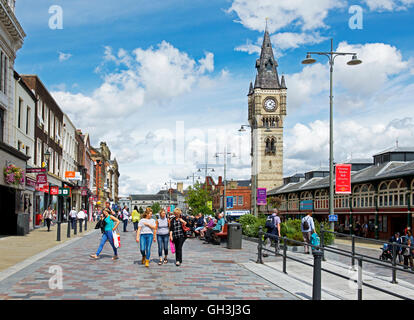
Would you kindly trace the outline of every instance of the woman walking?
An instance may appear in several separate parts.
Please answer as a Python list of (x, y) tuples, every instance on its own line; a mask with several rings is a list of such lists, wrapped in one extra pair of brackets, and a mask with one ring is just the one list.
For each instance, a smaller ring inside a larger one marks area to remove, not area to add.
[(186, 238), (183, 226), (186, 226), (186, 222), (181, 218), (181, 214), (182, 212), (180, 208), (176, 208), (174, 211), (174, 217), (171, 219), (170, 224), (170, 240), (174, 243), (176, 252), (176, 266), (180, 266), (182, 262), (182, 247)]
[[(167, 217), (166, 218), (166, 213), (164, 209), (161, 209), (159, 215), (160, 213), (160, 218), (158, 219), (156, 224), (157, 232), (158, 251), (159, 255), (159, 261), (158, 265), (167, 264), (168, 262), (167, 255), (168, 257), (169, 236), (169, 225), (170, 223)], [(165, 255), (163, 261), (162, 257), (162, 254), (163, 250)]]
[[(98, 259), (101, 252), (106, 242), (107, 242), (108, 240), (112, 247), (114, 252), (114, 257), (113, 255), (112, 260), (118, 260), (117, 249), (114, 244), (113, 236), (112, 232), (115, 231), (118, 226), (120, 222), (117, 218), (110, 214), (111, 212), (109, 209), (105, 208), (102, 213), (103, 213), (103, 217), (105, 225), (104, 228), (104, 232), (102, 236), (101, 242), (96, 254), (92, 255), (89, 256), (94, 259)], [(115, 221), (115, 226), (114, 224)]]
[(145, 267), (149, 267), (149, 263), (150, 255), (151, 251), (152, 241), (156, 242), (155, 233), (156, 235), (156, 222), (152, 218), (152, 209), (148, 207), (144, 213), (142, 218), (138, 224), (138, 229), (136, 239), (137, 243), (140, 243), (140, 249), (142, 256), (142, 264), (145, 264)]
[(53, 211), (50, 206), (49, 206), (47, 210), (44, 212), (43, 217), (43, 218), (46, 222), (48, 230), (47, 229), (48, 233), (50, 230), (51, 222), (54, 216)]
[(138, 224), (141, 217), (137, 207), (138, 206), (134, 206), (134, 209), (131, 215), (133, 224), (134, 226), (134, 231), (137, 231), (138, 229)]

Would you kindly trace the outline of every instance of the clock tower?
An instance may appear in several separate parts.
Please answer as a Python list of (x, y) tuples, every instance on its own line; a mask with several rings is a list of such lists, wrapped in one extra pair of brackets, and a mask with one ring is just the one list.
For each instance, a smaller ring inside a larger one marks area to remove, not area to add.
[(258, 215), (256, 203), (257, 188), (266, 188), (267, 192), (283, 184), (283, 129), (284, 119), (286, 115), (286, 102), (287, 90), (285, 80), (283, 74), (280, 82), (277, 70), (278, 64), (274, 57), (269, 34), (267, 29), (266, 29), (261, 50), (260, 58), (256, 60), (256, 66), (257, 72), (254, 84), (250, 83), (248, 98), (248, 120), (251, 127), (251, 139), (252, 179), (252, 213)]

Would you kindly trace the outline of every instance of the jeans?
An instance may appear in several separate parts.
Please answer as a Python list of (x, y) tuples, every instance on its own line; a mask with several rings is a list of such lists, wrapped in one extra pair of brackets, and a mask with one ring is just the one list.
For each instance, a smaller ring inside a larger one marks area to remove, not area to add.
[(278, 229), (276, 228), (272, 229), (274, 230), (270, 230), (266, 233), (268, 233), (274, 236), (275, 237), (270, 237), (266, 235), (265, 233), (264, 238), (264, 245), (266, 245), (268, 237), (269, 238), (270, 238), (270, 247), (272, 246), (272, 242), (274, 242), (276, 247), (277, 252), (278, 251), (279, 245), (279, 238)]
[(157, 235), (158, 249), (159, 256), (161, 259), (162, 255), (162, 251), (164, 250), (164, 253), (166, 257), (168, 254), (169, 236), (169, 234), (165, 234), (167, 235)]
[(115, 248), (113, 239), (112, 230), (107, 230), (109, 231), (105, 231), (102, 236), (101, 242), (97, 251), (96, 255), (99, 256), (107, 240), (110, 243), (113, 249), (115, 257), (116, 255), (117, 257), (117, 248)]
[(76, 218), (71, 218), (72, 226), (73, 231), (76, 227)]
[(140, 237), (140, 249), (142, 256), (145, 256), (148, 261), (150, 259), (151, 247), (153, 239), (153, 234), (141, 234)]
[[(311, 232), (302, 232), (303, 236), (303, 239), (305, 243), (310, 244)], [(307, 245), (303, 246), (305, 247), (305, 253), (308, 253), (309, 251), (309, 247), (311, 247)]]
[(123, 219), (123, 224), (124, 228), (123, 231), (126, 232), (127, 231), (127, 227), (128, 221), (126, 218), (124, 221)]
[(133, 222), (134, 227), (134, 231), (137, 231), (138, 229), (138, 223), (140, 222)]
[(176, 262), (178, 262), (182, 263), (182, 247), (186, 238), (182, 237), (178, 238), (174, 238), (173, 240), (173, 244), (174, 242), (176, 253), (175, 251), (176, 258)]
[(48, 231), (50, 231), (51, 219), (47, 218), (45, 220), (47, 225)]

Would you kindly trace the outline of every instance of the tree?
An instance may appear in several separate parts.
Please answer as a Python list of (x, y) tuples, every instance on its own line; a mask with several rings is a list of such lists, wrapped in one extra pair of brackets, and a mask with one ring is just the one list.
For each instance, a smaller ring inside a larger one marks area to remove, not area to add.
[(191, 209), (191, 214), (194, 215), (201, 213), (204, 215), (213, 215), (213, 211), (207, 206), (207, 202), (212, 200), (212, 198), (207, 190), (203, 189), (201, 184), (198, 182), (193, 186), (189, 186), (188, 192), (186, 196), (186, 202)]
[(153, 214), (155, 214), (159, 212), (161, 208), (160, 204), (157, 202), (155, 203), (151, 206), (151, 208), (153, 212)]
[(139, 212), (140, 214), (144, 213), (144, 208), (143, 210), (142, 206), (139, 207)]

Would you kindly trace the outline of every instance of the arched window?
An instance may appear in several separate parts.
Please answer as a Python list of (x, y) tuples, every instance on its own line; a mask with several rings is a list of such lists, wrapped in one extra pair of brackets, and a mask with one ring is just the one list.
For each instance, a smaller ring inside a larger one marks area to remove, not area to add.
[(271, 140), (271, 146), (270, 144), (271, 149), (271, 153), (274, 154), (276, 153), (275, 139), (273, 137)]
[(279, 117), (276, 117), (276, 126), (278, 129), (280, 125), (279, 124), (280, 120)]

